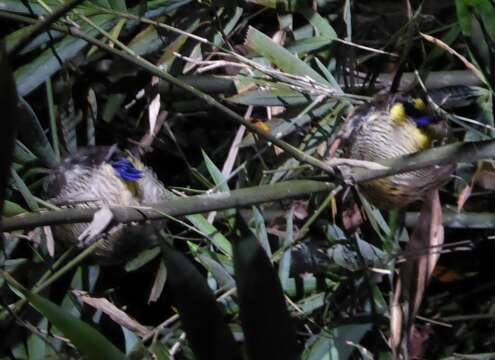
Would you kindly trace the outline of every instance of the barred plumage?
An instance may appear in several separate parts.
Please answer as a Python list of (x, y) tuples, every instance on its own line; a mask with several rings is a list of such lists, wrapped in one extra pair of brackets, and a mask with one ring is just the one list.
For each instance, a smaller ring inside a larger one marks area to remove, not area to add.
[[(413, 99), (404, 96), (378, 95), (370, 103), (358, 107), (348, 117), (341, 133), (343, 138), (347, 143), (348, 156), (355, 159), (370, 161), (376, 161), (403, 156), (446, 143), (448, 136), (448, 126), (445, 121), (435, 120), (435, 123), (421, 128), (414, 118), (405, 113), (397, 120), (390, 114), (394, 105), (403, 102), (413, 103)], [(379, 208), (399, 208), (424, 197), (428, 191), (439, 187), (447, 182), (454, 168), (451, 164), (444, 166), (433, 166), (364, 183), (359, 186), (370, 201)]]
[[(75, 154), (67, 158), (57, 167), (53, 169), (46, 181), (46, 192), (52, 202), (63, 207), (78, 207), (85, 208), (121, 206), (142, 206), (158, 202), (167, 199), (166, 191), (163, 185), (156, 177), (155, 173), (135, 158), (112, 147), (97, 146), (80, 150)], [(156, 230), (152, 227), (163, 223), (154, 221), (154, 224), (131, 224), (119, 227), (112, 232), (106, 234), (102, 245), (96, 249), (94, 256), (99, 262), (106, 263), (120, 262), (133, 253), (148, 246), (152, 242)], [(87, 223), (61, 225), (53, 227), (55, 238), (67, 244), (82, 247), (89, 245), (78, 240), (79, 235), (88, 227)]]

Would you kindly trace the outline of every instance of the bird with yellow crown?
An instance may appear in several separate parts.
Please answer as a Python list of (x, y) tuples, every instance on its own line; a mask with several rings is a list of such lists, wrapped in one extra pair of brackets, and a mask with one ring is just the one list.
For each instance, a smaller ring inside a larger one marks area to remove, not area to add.
[[(73, 155), (66, 158), (62, 163), (52, 170), (45, 183), (45, 192), (52, 202), (63, 207), (96, 208), (118, 206), (130, 206), (135, 207), (148, 205), (167, 199), (166, 190), (153, 171), (132, 155), (119, 150), (114, 146), (95, 146), (81, 149)], [(160, 222), (155, 223), (122, 225), (104, 235), (103, 242), (98, 246), (93, 254), (93, 258), (101, 263), (116, 263), (124, 261), (126, 258), (149, 245), (156, 233), (156, 227)], [(82, 242), (80, 237), (89, 224), (85, 223), (58, 225), (53, 227), (54, 236), (63, 243), (80, 247), (89, 245)]]
[[(354, 159), (376, 162), (383, 160), (402, 156), (445, 144), (449, 137), (449, 127), (445, 120), (435, 115), (423, 99), (400, 94), (378, 94), (368, 103), (357, 107), (347, 118), (338, 136), (342, 139), (347, 152), (347, 156)], [(376, 206), (383, 209), (399, 208), (422, 198), (430, 191), (443, 185), (448, 181), (453, 170), (453, 165), (429, 166), (419, 170), (394, 175), (360, 184), (360, 188), (369, 200)]]

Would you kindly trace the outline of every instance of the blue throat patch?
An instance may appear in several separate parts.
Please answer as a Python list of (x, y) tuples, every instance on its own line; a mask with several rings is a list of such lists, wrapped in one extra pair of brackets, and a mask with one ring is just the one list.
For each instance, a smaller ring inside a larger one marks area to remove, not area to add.
[(426, 116), (414, 117), (413, 119), (419, 128), (428, 126), (429, 125), (438, 123), (440, 120), (440, 118), (439, 117), (424, 115)]
[(136, 168), (129, 160), (125, 159), (121, 159), (117, 161), (111, 161), (110, 163), (117, 173), (119, 177), (127, 181), (137, 181), (143, 177), (143, 171)]
[(412, 118), (416, 124), (417, 127), (420, 128), (425, 127), (429, 125), (438, 123), (441, 119), (437, 116), (427, 115), (422, 111), (416, 108), (413, 103), (407, 102), (403, 102), (404, 107), (406, 111), (406, 114)]

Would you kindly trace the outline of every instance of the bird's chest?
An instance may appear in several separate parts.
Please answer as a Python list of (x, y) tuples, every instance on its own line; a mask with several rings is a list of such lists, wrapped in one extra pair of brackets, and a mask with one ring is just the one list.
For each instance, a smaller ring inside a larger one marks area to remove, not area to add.
[(372, 115), (355, 130), (350, 142), (350, 154), (352, 158), (364, 160), (373, 161), (397, 157), (416, 152), (430, 147), (431, 142), (427, 134), (415, 126), (414, 122), (408, 119), (400, 124), (395, 123), (389, 119), (387, 113), (379, 113)]

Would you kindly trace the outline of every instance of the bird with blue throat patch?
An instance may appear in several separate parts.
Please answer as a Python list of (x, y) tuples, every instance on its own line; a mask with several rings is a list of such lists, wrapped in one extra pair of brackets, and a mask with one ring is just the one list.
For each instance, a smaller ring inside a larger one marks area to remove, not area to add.
[[(56, 205), (67, 208), (96, 208), (120, 206), (125, 207), (134, 207), (145, 206), (165, 200), (169, 197), (165, 188), (153, 171), (130, 153), (121, 151), (115, 146), (95, 146), (81, 149), (64, 160), (50, 172), (45, 182), (45, 191), (48, 198)], [(103, 235), (103, 241), (95, 250), (92, 257), (98, 263), (106, 264), (121, 263), (153, 243), (157, 233), (156, 229), (163, 224), (163, 221), (154, 221), (141, 224), (133, 224), (119, 225)], [(53, 226), (54, 239), (65, 244), (83, 248), (90, 245), (81, 240), (81, 235), (88, 227), (89, 223), (77, 223)]]
[[(354, 159), (374, 162), (403, 156), (446, 144), (450, 138), (449, 126), (445, 120), (435, 114), (425, 100), (402, 94), (378, 94), (368, 103), (359, 106), (350, 113), (337, 136), (343, 143), (346, 152), (345, 156)], [(415, 201), (423, 199), (428, 192), (445, 184), (449, 179), (454, 169), (454, 165), (436, 165), (413, 171), (394, 175), (366, 182), (359, 185), (359, 189), (363, 192), (369, 201), (378, 208), (387, 209), (401, 208)]]

